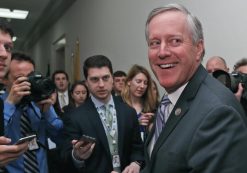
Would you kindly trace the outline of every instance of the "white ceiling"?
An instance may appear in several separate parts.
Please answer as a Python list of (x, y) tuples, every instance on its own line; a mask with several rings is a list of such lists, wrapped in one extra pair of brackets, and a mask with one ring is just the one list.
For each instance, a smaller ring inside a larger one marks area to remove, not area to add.
[(17, 37), (17, 41), (15, 43), (15, 50), (27, 50), (49, 27), (54, 21), (58, 20), (61, 15), (66, 11), (75, 0), (1, 0), (0, 8), (8, 8), (13, 9), (28, 10), (29, 14), (26, 20), (11, 19), (9, 22), (14, 32)]

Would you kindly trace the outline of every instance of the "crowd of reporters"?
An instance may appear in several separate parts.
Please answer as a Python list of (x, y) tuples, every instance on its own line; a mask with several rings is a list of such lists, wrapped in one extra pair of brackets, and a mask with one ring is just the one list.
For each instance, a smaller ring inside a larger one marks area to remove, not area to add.
[[(59, 69), (54, 72), (51, 77), (33, 78), (34, 82), (30, 81), (30, 73), (35, 71), (35, 64), (30, 57), (23, 53), (12, 53), (11, 49), (13, 46), (12, 40), (13, 32), (4, 24), (0, 24), (0, 42), (1, 46), (0, 55), (1, 60), (5, 67), (1, 69), (0, 75), (1, 81), (4, 85), (3, 92), (0, 103), (1, 113), (1, 128), (0, 145), (0, 167), (2, 172), (14, 172), (16, 173), (25, 171), (25, 159), (24, 155), (30, 148), (30, 141), (19, 144), (15, 144), (21, 137), (21, 118), (23, 110), (27, 111), (32, 125), (32, 132), (37, 135), (35, 150), (40, 172), (44, 173), (48, 172), (55, 173), (83, 171), (87, 163), (86, 171), (91, 171), (97, 168), (97, 164), (100, 165), (97, 172), (111, 171), (115, 172), (122, 171), (128, 171), (139, 172), (145, 166), (144, 155), (144, 148), (143, 144), (153, 126), (156, 111), (159, 104), (159, 93), (155, 82), (146, 68), (139, 65), (133, 65), (127, 73), (120, 71), (113, 73), (111, 62), (108, 58), (102, 55), (98, 55), (87, 58), (83, 68), (85, 77), (85, 81), (75, 81), (70, 88), (70, 83), (68, 75), (64, 70)], [(107, 133), (107, 123), (104, 125), (104, 115), (98, 119), (105, 133), (107, 141), (114, 144), (108, 146), (113, 160), (117, 162), (111, 164), (111, 161), (105, 161), (101, 158), (102, 163), (97, 161), (101, 156), (109, 157), (99, 150), (104, 150), (104, 145), (97, 141), (96, 143), (99, 147), (93, 143), (85, 144), (85, 141), (80, 142), (79, 137), (83, 131), (95, 135), (92, 131), (96, 130), (86, 120), (91, 118), (87, 114), (98, 115), (102, 114), (101, 103), (105, 100), (107, 104), (112, 104), (111, 111), (116, 114), (121, 110), (122, 113), (129, 113), (124, 121), (115, 115), (113, 115), (113, 119), (127, 124), (122, 124), (123, 128), (115, 129), (108, 134)], [(247, 59), (241, 59), (234, 67), (234, 71), (241, 75), (240, 79), (236, 77), (237, 82), (237, 90), (233, 91), (235, 96), (242, 105), (245, 111), (247, 111), (245, 92), (247, 84)], [(231, 82), (236, 82), (230, 77), (231, 75), (224, 59), (220, 57), (211, 57), (206, 64), (206, 70), (214, 75), (217, 70), (225, 71)], [(114, 139), (110, 139), (111, 133), (115, 133), (115, 130), (118, 132), (118, 137), (122, 139), (122, 130), (130, 133), (131, 138), (124, 136), (122, 143), (117, 143), (120, 149), (122, 146), (126, 147), (114, 153), (111, 148), (115, 146)], [(37, 92), (33, 90), (38, 80), (44, 83), (49, 79), (54, 85), (54, 91), (50, 86), (45, 90), (41, 90), (45, 87), (40, 87), (40, 97), (27, 97)], [(104, 81), (107, 86), (104, 90), (96, 91), (95, 84), (99, 85)], [(86, 131), (91, 128), (90, 132)]]

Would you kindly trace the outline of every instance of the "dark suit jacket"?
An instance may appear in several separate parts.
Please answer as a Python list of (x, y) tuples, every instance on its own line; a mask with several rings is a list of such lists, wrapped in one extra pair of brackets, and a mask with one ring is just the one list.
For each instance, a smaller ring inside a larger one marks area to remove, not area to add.
[[(60, 118), (62, 118), (64, 114), (64, 112), (62, 112), (62, 107), (61, 109), (58, 96), (58, 92), (57, 94), (56, 101), (54, 105), (53, 106), (57, 114)], [(70, 92), (68, 92), (69, 96), (69, 104), (72, 102), (72, 98)]]
[(154, 132), (154, 128), (146, 141), (145, 147), (146, 165), (142, 173), (228, 173), (247, 173), (247, 152), (246, 148), (247, 144), (247, 133), (246, 118), (240, 104), (230, 90), (224, 86), (208, 74), (205, 69), (201, 65), (196, 72), (183, 91), (169, 117), (162, 132), (153, 149), (151, 157), (148, 157), (147, 149)]
[(0, 136), (4, 136), (4, 116), (3, 112), (4, 108), (3, 103), (3, 101), (0, 97)]
[[(113, 170), (110, 151), (107, 139), (104, 128), (99, 115), (91, 99), (88, 99), (84, 104), (70, 112), (70, 116), (65, 116), (69, 117), (65, 122), (65, 136), (66, 142), (64, 146), (62, 154), (63, 158), (67, 159), (72, 160), (71, 154), (72, 149), (71, 142), (72, 139), (78, 139), (84, 134), (91, 136), (96, 138), (96, 144), (93, 152), (89, 159), (87, 159), (85, 163), (85, 168), (80, 172), (93, 173), (109, 173)], [(139, 126), (135, 110), (117, 98), (113, 97), (116, 110), (118, 127), (118, 138), (119, 152), (121, 163), (121, 168), (122, 170), (133, 161), (144, 161), (143, 152), (143, 146), (139, 131)]]

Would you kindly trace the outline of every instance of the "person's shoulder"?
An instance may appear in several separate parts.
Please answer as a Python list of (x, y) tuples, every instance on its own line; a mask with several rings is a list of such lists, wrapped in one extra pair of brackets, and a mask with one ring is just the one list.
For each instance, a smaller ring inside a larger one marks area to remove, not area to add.
[(136, 114), (136, 112), (134, 108), (130, 106), (125, 102), (124, 101), (121, 96), (115, 96), (113, 97), (114, 101), (116, 107), (119, 107), (125, 111), (125, 112), (130, 111)]

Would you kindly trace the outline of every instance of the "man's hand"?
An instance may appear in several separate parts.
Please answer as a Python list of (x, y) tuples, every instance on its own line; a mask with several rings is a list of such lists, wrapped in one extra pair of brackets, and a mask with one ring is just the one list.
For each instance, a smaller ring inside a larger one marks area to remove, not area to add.
[(74, 140), (72, 141), (73, 149), (73, 153), (74, 157), (78, 160), (84, 160), (88, 159), (91, 155), (95, 146), (95, 143), (88, 143), (81, 140), (77, 141), (79, 140)]
[(28, 142), (22, 143), (24, 144), (14, 145), (10, 145), (8, 144), (12, 141), (10, 139), (3, 136), (0, 136), (0, 167), (2, 167), (6, 165), (11, 161), (16, 159), (27, 150), (28, 146)]
[(125, 168), (123, 172), (121, 173), (139, 173), (140, 171), (140, 167), (137, 163), (133, 162), (131, 162), (131, 164), (126, 167)]
[(9, 92), (9, 94), (6, 100), (8, 102), (15, 105), (16, 104), (18, 104), (24, 96), (29, 95), (31, 94), (30, 90), (31, 88), (31, 84), (26, 80), (29, 78), (22, 76), (20, 77), (18, 77), (13, 83)]
[(234, 94), (236, 97), (238, 101), (240, 101), (244, 90), (244, 88), (243, 88), (241, 83), (239, 83), (238, 87), (238, 91)]
[(51, 108), (49, 107), (53, 105), (53, 100), (54, 102), (53, 98), (54, 100), (53, 95), (51, 95), (48, 99), (42, 100), (36, 103), (39, 108), (40, 108), (41, 112), (45, 112), (49, 110), (47, 109)]

